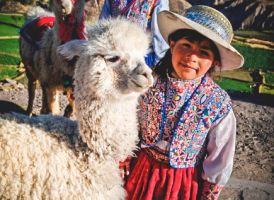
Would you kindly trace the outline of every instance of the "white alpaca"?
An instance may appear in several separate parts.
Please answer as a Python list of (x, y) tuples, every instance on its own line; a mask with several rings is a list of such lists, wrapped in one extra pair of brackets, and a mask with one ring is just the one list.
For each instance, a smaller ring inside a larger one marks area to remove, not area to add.
[(75, 89), (74, 93), (75, 99), (76, 116), (79, 122), (73, 121), (63, 117), (47, 115), (30, 118), (26, 116), (5, 114), (0, 117), (0, 199), (7, 199), (96, 199), (125, 199), (125, 193), (118, 166), (118, 162), (133, 154), (138, 140), (138, 132), (136, 110), (138, 96), (146, 90), (153, 82), (151, 70), (145, 65), (144, 61), (149, 39), (142, 29), (136, 25), (121, 19), (101, 22), (89, 30), (89, 41), (77, 40), (71, 41), (58, 48), (59, 53), (69, 59), (78, 57), (74, 78)]
[[(59, 45), (65, 42), (67, 42), (68, 38), (73, 39), (82, 39), (85, 32), (83, 21), (84, 19), (84, 12), (85, 0), (79, 0), (75, 1), (71, 0), (52, 0), (52, 7), (54, 14), (46, 12), (41, 8), (40, 9), (36, 8), (29, 11), (28, 21), (32, 21), (23, 28), (20, 33), (20, 54), (25, 67), (28, 80), (28, 92), (29, 98), (27, 110), (28, 115), (32, 113), (34, 99), (37, 80), (40, 82), (43, 93), (41, 113), (48, 114), (46, 113), (59, 114), (59, 91), (63, 91), (64, 79), (73, 76), (74, 67), (74, 63), (65, 61), (57, 54), (56, 50)], [(37, 23), (33, 20), (43, 16), (51, 16), (51, 21), (55, 15), (55, 20), (53, 28), (49, 29), (44, 32), (39, 45), (33, 42), (33, 38), (40, 35), (39, 29), (34, 29), (32, 25), (42, 23), (42, 22)], [(28, 33), (33, 34), (33, 32), (39, 33), (31, 37)], [(69, 102), (73, 108), (73, 101), (69, 98)], [(70, 116), (71, 112), (67, 112), (67, 116)]]

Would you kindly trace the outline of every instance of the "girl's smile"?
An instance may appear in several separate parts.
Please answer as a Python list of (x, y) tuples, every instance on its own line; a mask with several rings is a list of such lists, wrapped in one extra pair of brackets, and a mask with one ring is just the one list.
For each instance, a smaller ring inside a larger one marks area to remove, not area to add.
[(213, 44), (210, 40), (206, 39), (199, 41), (191, 41), (185, 38), (182, 38), (175, 42), (173, 41), (170, 42), (170, 47), (172, 55), (172, 63), (175, 77), (180, 78), (185, 80), (189, 80), (197, 78), (207, 73), (207, 72), (212, 66), (217, 64), (217, 61), (215, 61), (215, 56), (212, 49)]

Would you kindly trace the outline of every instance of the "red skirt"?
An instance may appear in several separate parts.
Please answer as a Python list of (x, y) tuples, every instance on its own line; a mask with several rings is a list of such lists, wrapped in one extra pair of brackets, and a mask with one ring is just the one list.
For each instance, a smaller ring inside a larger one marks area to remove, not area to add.
[(199, 170), (195, 168), (187, 168), (181, 169), (171, 168), (168, 164), (160, 162), (152, 158), (143, 151), (141, 151), (138, 156), (136, 163), (133, 168), (130, 174), (126, 183), (125, 188), (127, 192), (127, 200), (150, 200), (154, 199), (161, 200), (161, 199), (168, 200), (194, 200), (197, 198), (198, 190), (198, 178)]

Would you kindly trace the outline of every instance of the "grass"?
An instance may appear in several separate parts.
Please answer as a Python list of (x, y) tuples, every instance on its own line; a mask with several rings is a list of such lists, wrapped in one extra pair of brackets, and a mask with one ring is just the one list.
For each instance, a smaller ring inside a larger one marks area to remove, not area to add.
[(8, 78), (10, 79), (14, 78), (18, 76), (17, 66), (0, 66), (0, 80), (3, 80)]
[(7, 55), (3, 54), (1, 55), (0, 53), (0, 65), (16, 65), (20, 62), (21, 58), (19, 56)]
[(264, 75), (264, 81), (263, 79), (264, 84), (265, 84), (269, 85), (274, 86), (274, 72), (266, 72)]
[(229, 91), (234, 91), (246, 93), (252, 93), (252, 87), (251, 89), (250, 84), (249, 82), (245, 82), (237, 80), (228, 79), (224, 78), (220, 78), (219, 80), (215, 80), (224, 90)]
[(3, 80), (7, 78), (11, 79), (16, 77), (18, 76), (17, 65), (20, 61), (21, 60), (19, 54), (19, 48), (18, 39), (4, 39), (0, 40), (0, 80)]
[(259, 69), (268, 70), (274, 70), (274, 51), (265, 49), (255, 48), (247, 47), (249, 46), (242, 44), (236, 43), (232, 45), (244, 56), (245, 60), (244, 67), (247, 68)]
[(20, 27), (24, 24), (25, 20), (25, 16), (23, 15), (14, 14), (10, 14), (0, 13), (0, 21), (8, 23), (13, 24)]
[(3, 39), (1, 40), (0, 41), (0, 53), (3, 54), (14, 54), (18, 56), (19, 56), (19, 43), (18, 39)]
[(19, 34), (19, 29), (14, 27), (2, 24), (0, 24), (0, 36), (18, 36)]
[[(21, 28), (25, 21), (25, 17), (22, 15), (6, 14), (0, 13), (0, 22), (8, 23), (13, 24)], [(11, 26), (3, 24), (0, 24), (0, 36), (18, 36), (19, 34), (19, 28), (18, 28)]]

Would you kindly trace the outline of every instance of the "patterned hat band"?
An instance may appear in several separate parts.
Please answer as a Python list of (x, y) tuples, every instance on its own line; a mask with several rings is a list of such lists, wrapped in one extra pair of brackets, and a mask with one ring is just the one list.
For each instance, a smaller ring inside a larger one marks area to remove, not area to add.
[(230, 23), (226, 17), (221, 13), (217, 11), (216, 10), (206, 6), (196, 6), (188, 9), (183, 12), (182, 15), (190, 20), (195, 22), (211, 30), (221, 37), (224, 40), (229, 43), (231, 43), (233, 36), (233, 29)]

